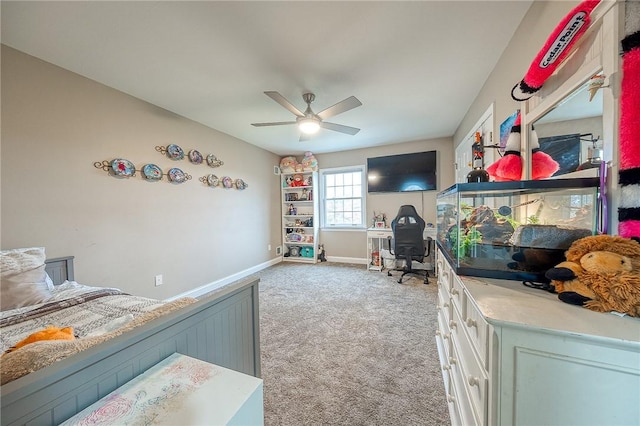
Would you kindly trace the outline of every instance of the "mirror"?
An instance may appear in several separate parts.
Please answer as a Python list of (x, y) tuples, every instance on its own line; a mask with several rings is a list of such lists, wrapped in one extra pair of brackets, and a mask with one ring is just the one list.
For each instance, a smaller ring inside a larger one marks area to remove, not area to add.
[(595, 79), (590, 79), (561, 101), (552, 109), (533, 123), (533, 128), (537, 134), (540, 150), (546, 153), (559, 163), (560, 169), (551, 177), (563, 176), (571, 173), (592, 176), (597, 176), (597, 171), (602, 161), (609, 161), (611, 158), (604, 158), (603, 135), (603, 90), (590, 88)]

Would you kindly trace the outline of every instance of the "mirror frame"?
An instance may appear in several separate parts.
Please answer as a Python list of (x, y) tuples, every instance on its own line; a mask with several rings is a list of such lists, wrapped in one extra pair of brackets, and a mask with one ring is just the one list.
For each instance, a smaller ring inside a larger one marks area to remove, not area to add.
[(522, 132), (522, 155), (524, 167), (524, 179), (531, 179), (531, 167), (530, 130), (533, 123), (555, 107), (560, 102), (583, 85), (594, 75), (602, 72), (606, 77), (605, 86), (601, 89), (603, 93), (603, 131), (602, 135), (604, 154), (607, 164), (607, 189), (608, 219), (607, 228), (610, 233), (617, 229), (617, 209), (619, 205), (619, 192), (617, 188), (617, 182), (619, 158), (618, 140), (619, 124), (619, 96), (621, 60), (619, 54), (619, 44), (624, 32), (624, 1), (620, 0), (609, 1), (603, 0), (596, 8), (591, 15), (592, 20), (591, 25), (568, 58), (545, 83), (544, 87), (530, 99), (520, 103), (522, 122), (522, 129), (528, 129)]

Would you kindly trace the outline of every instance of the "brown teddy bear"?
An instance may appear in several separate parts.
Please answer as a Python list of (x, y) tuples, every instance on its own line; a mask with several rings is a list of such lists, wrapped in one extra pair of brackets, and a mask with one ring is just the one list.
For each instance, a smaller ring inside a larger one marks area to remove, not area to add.
[(547, 271), (546, 275), (561, 301), (572, 304), (579, 305), (598, 312), (605, 312), (614, 311), (627, 314), (631, 316), (640, 317), (640, 243), (636, 240), (606, 235), (596, 235), (582, 238), (574, 242), (565, 254), (566, 260)]

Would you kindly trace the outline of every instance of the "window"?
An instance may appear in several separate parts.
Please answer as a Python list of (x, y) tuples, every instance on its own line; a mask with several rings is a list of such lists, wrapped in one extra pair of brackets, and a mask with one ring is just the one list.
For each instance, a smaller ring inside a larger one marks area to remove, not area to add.
[(364, 218), (365, 206), (365, 167), (363, 165), (351, 167), (320, 170), (321, 212), (321, 227), (326, 228), (365, 228)]

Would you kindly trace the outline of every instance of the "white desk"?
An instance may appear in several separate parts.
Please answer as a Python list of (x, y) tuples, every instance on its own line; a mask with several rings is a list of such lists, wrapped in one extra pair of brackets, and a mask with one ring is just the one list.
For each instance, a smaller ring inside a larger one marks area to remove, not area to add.
[(263, 425), (263, 389), (262, 380), (254, 377), (180, 354), (175, 353), (66, 421), (62, 425), (137, 425), (141, 424), (186, 425)]
[(381, 249), (388, 249), (389, 245), (386, 241), (390, 240), (393, 236), (392, 228), (369, 228), (367, 231), (367, 247), (368, 259), (367, 266), (368, 270), (381, 271), (384, 267), (384, 263), (381, 254)]
[[(384, 269), (384, 262), (381, 256), (382, 249), (388, 250), (390, 243), (386, 242), (393, 238), (393, 232), (391, 228), (367, 228), (367, 250), (368, 256), (367, 269), (369, 270), (380, 271)], [(430, 237), (434, 242), (436, 237), (436, 228), (425, 228), (423, 234), (423, 238), (426, 242)], [(432, 242), (431, 253), (429, 261), (430, 265), (433, 265), (433, 251), (435, 247)], [(433, 269), (432, 266), (427, 269)]]

